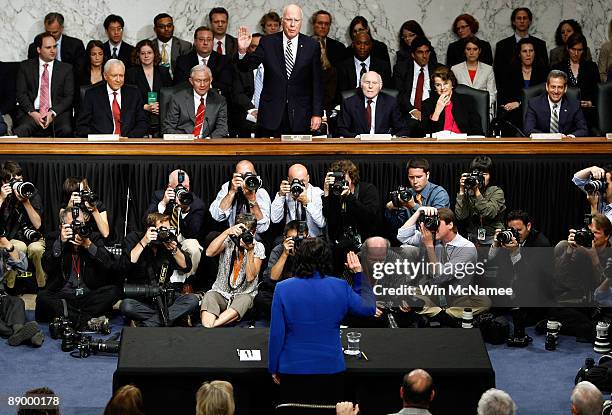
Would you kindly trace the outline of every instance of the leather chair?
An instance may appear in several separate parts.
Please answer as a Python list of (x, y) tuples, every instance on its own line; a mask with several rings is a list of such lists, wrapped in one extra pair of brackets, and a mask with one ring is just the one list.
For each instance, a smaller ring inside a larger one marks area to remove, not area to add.
[(489, 115), (490, 101), (489, 92), (485, 90), (476, 89), (462, 84), (458, 84), (455, 88), (455, 92), (459, 94), (467, 95), (472, 97), (476, 104), (476, 109), (481, 119), (482, 129), (484, 136), (488, 135), (489, 131)]
[(598, 85), (597, 105), (598, 123), (598, 134), (603, 136), (607, 133), (612, 133), (612, 80), (609, 79), (607, 83)]
[[(345, 100), (351, 97), (357, 93), (360, 89), (355, 88), (350, 90), (341, 91), (342, 99)], [(395, 89), (390, 89), (384, 88), (380, 91), (393, 97), (397, 98), (399, 91)]]

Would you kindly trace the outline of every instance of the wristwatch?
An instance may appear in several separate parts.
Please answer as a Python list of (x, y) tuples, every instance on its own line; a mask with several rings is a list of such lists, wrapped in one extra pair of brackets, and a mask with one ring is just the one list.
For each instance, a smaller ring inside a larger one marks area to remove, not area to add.
[(5, 248), (4, 251), (8, 253), (12, 253), (15, 249), (15, 245), (13, 244), (11, 248)]
[(257, 201), (248, 201), (249, 207), (252, 208), (256, 206), (257, 206)]

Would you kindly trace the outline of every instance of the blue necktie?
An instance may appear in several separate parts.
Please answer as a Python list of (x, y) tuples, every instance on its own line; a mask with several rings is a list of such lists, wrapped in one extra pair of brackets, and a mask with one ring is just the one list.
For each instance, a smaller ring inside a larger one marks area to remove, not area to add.
[(260, 107), (259, 106), (260, 97), (263, 86), (263, 67), (261, 64), (257, 69), (255, 79), (255, 87), (253, 96), (253, 100), (252, 100), (255, 107), (256, 108)]

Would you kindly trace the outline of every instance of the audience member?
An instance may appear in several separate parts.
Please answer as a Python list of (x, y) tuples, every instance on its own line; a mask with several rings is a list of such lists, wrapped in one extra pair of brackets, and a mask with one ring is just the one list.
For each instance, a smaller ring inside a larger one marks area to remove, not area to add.
[(93, 192), (89, 185), (88, 179), (84, 177), (68, 177), (63, 184), (63, 200), (61, 205), (61, 209), (71, 209), (76, 206), (80, 208), (86, 222), (93, 231), (100, 233), (103, 238), (108, 238), (110, 231), (106, 206), (102, 202), (97, 194)]
[(334, 404), (344, 397), (343, 389), (345, 365), (338, 333), (340, 321), (349, 313), (364, 317), (375, 314), (375, 299), (367, 279), (362, 272), (362, 267), (356, 254), (350, 251), (346, 256), (347, 267), (355, 274), (352, 290), (346, 281), (329, 276), (331, 272), (332, 250), (327, 241), (321, 238), (305, 239), (296, 249), (295, 260), (295, 277), (277, 283), (273, 299), (269, 341), (269, 359), (268, 368), (275, 382), (280, 385), (280, 402), (293, 402), (327, 404)]
[[(104, 55), (103, 44), (100, 40), (92, 40), (88, 42), (85, 52), (85, 63), (82, 68), (78, 73), (77, 80), (77, 85), (82, 86), (93, 85), (103, 81), (103, 67), (107, 60)], [(76, 105), (80, 104), (80, 91), (76, 91), (75, 96), (79, 98), (78, 100), (74, 99)]]
[(123, 36), (125, 24), (123, 18), (117, 15), (111, 14), (105, 18), (103, 25), (107, 35), (108, 39), (104, 44), (104, 52), (106, 59), (118, 59), (122, 61), (127, 69), (132, 65), (132, 53), (135, 47), (123, 41)]
[[(231, 117), (233, 127), (241, 137), (249, 137), (256, 132), (256, 127), (257, 117), (261, 94), (263, 88), (264, 70), (263, 64), (259, 64), (259, 66), (252, 71), (236, 71), (232, 91), (232, 101), (233, 105)], [(260, 33), (252, 33), (251, 42), (247, 53), (252, 53), (256, 50), (263, 35)]]
[(191, 69), (189, 80), (191, 88), (182, 89), (172, 95), (169, 102), (166, 116), (163, 121), (162, 134), (192, 134), (196, 137), (210, 137), (214, 138), (225, 137), (229, 134), (228, 129), (228, 118), (227, 103), (225, 97), (212, 88), (213, 76), (209, 66), (198, 64)]
[(346, 55), (346, 51), (345, 46), (340, 42), (328, 36), (332, 25), (332, 17), (331, 13), (325, 10), (318, 10), (312, 15), (311, 20), (313, 34), (318, 37), (319, 42), (322, 43), (322, 49), (326, 49), (326, 54), (332, 66), (336, 67), (344, 58)]
[(169, 69), (171, 74), (175, 73), (176, 62), (179, 56), (188, 54), (192, 49), (192, 44), (175, 36), (174, 31), (175, 28), (172, 16), (166, 13), (160, 13), (153, 19), (154, 31), (156, 36), (153, 42), (154, 47), (158, 49), (160, 57), (160, 65)]
[(234, 415), (235, 407), (232, 384), (226, 381), (218, 381), (204, 382), (198, 390), (196, 394), (196, 415)]
[(281, 17), (274, 11), (270, 11), (262, 16), (259, 22), (259, 25), (262, 31), (264, 36), (277, 33), (280, 31), (281, 23)]
[(599, 54), (598, 65), (600, 75), (602, 82), (606, 82), (607, 80), (612, 79), (610, 76), (610, 72), (612, 71), (612, 18), (608, 25), (608, 41), (604, 42), (601, 46)]
[(68, 137), (72, 135), (72, 107), (75, 83), (73, 69), (70, 65), (55, 60), (57, 52), (55, 39), (50, 33), (40, 33), (35, 39), (36, 50), (39, 57), (21, 62), (17, 74), (16, 91), (18, 106), (18, 116), (13, 130), (14, 134), (21, 137), (41, 136), (51, 136)]
[[(300, 33), (303, 17), (301, 8), (294, 3), (285, 7), (283, 11), (283, 32), (263, 37), (256, 51), (247, 54), (251, 36), (247, 28), (243, 26), (240, 27), (238, 39), (238, 68), (242, 71), (252, 71), (263, 63), (265, 72), (262, 94), (267, 100), (261, 100), (257, 118), (260, 137), (279, 136), (286, 133), (301, 134), (319, 130), (321, 124), (323, 92), (321, 77), (320, 48), (318, 43), (309, 37)], [(279, 50), (285, 51), (279, 55)]]
[[(557, 46), (550, 50), (550, 66), (553, 67), (561, 63), (567, 59), (567, 41), (569, 37), (575, 34), (581, 35), (583, 34), (581, 25), (575, 19), (568, 19), (560, 22), (555, 32), (555, 42)], [(584, 55), (586, 60), (592, 61), (591, 53), (589, 48), (585, 46)]]
[(571, 395), (571, 409), (572, 415), (598, 415), (602, 412), (603, 396), (600, 390), (593, 384), (587, 381), (581, 381), (574, 388)]
[(567, 75), (563, 72), (559, 70), (552, 70), (549, 74), (546, 83), (546, 93), (529, 100), (524, 125), (524, 131), (527, 136), (533, 133), (560, 133), (565, 137), (588, 136), (588, 130), (586, 122), (579, 103), (566, 95), (567, 87)]
[[(599, 213), (604, 214), (612, 223), (612, 165), (608, 164), (603, 168), (596, 166), (588, 167), (575, 173), (572, 179), (574, 184), (586, 193), (586, 197), (591, 209), (590, 214)], [(592, 191), (588, 191), (584, 188), (588, 183), (594, 181), (600, 182), (591, 184), (597, 184), (597, 188)]]
[(483, 393), (478, 403), (477, 411), (477, 415), (515, 415), (517, 407), (509, 394), (499, 389), (491, 388)]
[(336, 405), (336, 415), (358, 415), (359, 413), (359, 406), (358, 404), (354, 404), (351, 402), (338, 402)]
[[(378, 59), (386, 62), (387, 66), (391, 67), (389, 52), (386, 44), (380, 41), (374, 39), (367, 20), (362, 16), (356, 16), (351, 20), (349, 27), (349, 36), (352, 42), (354, 40), (357, 34), (367, 32), (372, 40), (373, 44), (371, 54)], [(352, 45), (346, 47), (347, 51), (345, 55), (350, 56), (352, 53), (351, 49)]]
[(446, 62), (446, 66), (452, 67), (465, 61), (467, 56), (465, 52), (466, 46), (466, 40), (473, 38), (472, 40), (476, 40), (476, 44), (479, 50), (480, 61), (489, 66), (493, 66), (493, 56), (490, 43), (476, 37), (479, 27), (479, 22), (471, 15), (466, 13), (456, 17), (452, 26), (452, 32), (459, 38), (457, 41), (450, 43), (447, 49)]
[(160, 65), (161, 59), (158, 52), (152, 41), (146, 39), (138, 42), (135, 47), (132, 53), (132, 62), (133, 66), (127, 69), (125, 77), (128, 84), (137, 86), (141, 94), (144, 103), (143, 108), (148, 116), (149, 122), (149, 136), (158, 137), (160, 133), (159, 104), (159, 96), (161, 89), (172, 85), (172, 79), (168, 68)]
[[(412, 42), (417, 36), (427, 40), (427, 38), (421, 26), (414, 20), (409, 20), (403, 23), (399, 31), (399, 49), (396, 54), (396, 66), (402, 62), (413, 60), (411, 48)], [(434, 49), (430, 44), (430, 54), (429, 59), (434, 66), (438, 64), (437, 56)]]
[(432, 377), (424, 369), (415, 369), (404, 376), (400, 390), (400, 394), (403, 404), (403, 409), (394, 415), (406, 415), (410, 414), (431, 415), (429, 408), (435, 397), (435, 391)]
[(423, 131), (427, 134), (432, 134), (441, 131), (449, 131), (459, 134), (463, 133), (470, 135), (484, 135), (480, 116), (477, 111), (475, 103), (472, 97), (468, 95), (458, 93), (454, 91), (457, 84), (457, 80), (454, 74), (449, 68), (443, 66), (435, 69), (431, 75), (431, 88), (434, 93), (422, 103), (422, 125)]
[(217, 277), (210, 291), (206, 292), (201, 304), (201, 319), (204, 327), (210, 328), (223, 326), (243, 318), (248, 310), (253, 307), (253, 299), (257, 293), (258, 278), (262, 263), (266, 256), (264, 245), (254, 239), (257, 223), (255, 217), (252, 213), (240, 214), (236, 217), (236, 224), (225, 230), (210, 243), (206, 251), (208, 257), (219, 256), (219, 267)]
[[(337, 99), (338, 75), (336, 67), (332, 65), (327, 54), (326, 43), (319, 39), (317, 35), (313, 35), (312, 38), (318, 42), (321, 49), (321, 53), (320, 57), (321, 61), (321, 81), (324, 90), (322, 107), (324, 116), (333, 112), (336, 106)], [(345, 52), (344, 45), (340, 44), (341, 49), (343, 54)], [(333, 132), (327, 131), (328, 135)]]
[[(17, 415), (39, 415), (37, 414), (46, 415), (60, 415), (60, 404), (55, 404), (53, 399), (46, 409), (41, 410), (45, 412), (36, 412), (36, 409), (31, 409), (26, 400), (26, 404), (22, 403), (19, 407), (17, 411)], [(52, 390), (47, 387), (42, 387), (27, 391), (25, 394), (26, 398), (31, 396), (33, 398), (37, 396), (44, 395), (51, 397), (56, 397), (58, 398), (56, 402), (59, 402), (59, 398)]]
[(313, 237), (320, 236), (323, 232), (326, 224), (322, 209), (322, 201), (321, 199), (323, 192), (320, 188), (310, 184), (310, 177), (307, 168), (301, 164), (294, 164), (288, 168), (287, 179), (282, 181), (271, 205), (271, 221), (274, 223), (297, 221), (306, 222), (309, 230), (309, 236)]
[[(382, 91), (385, 82), (377, 72), (371, 70), (362, 74), (360, 78), (361, 88), (352, 96), (343, 100), (338, 121), (338, 135), (342, 137), (354, 137), (360, 134), (392, 134), (398, 136), (410, 136), (412, 128), (401, 114), (396, 98)], [(365, 34), (356, 37), (366, 36)]]
[[(51, 12), (46, 15), (44, 19), (44, 31), (52, 35), (56, 42), (57, 53), (55, 59), (65, 63), (71, 64), (75, 73), (81, 68), (85, 61), (85, 50), (82, 40), (63, 34), (64, 28), (64, 18), (62, 14), (55, 12)], [(32, 59), (37, 58), (37, 44), (31, 43), (28, 48), (28, 59)]]
[(139, 388), (133, 385), (124, 385), (115, 392), (113, 396), (106, 405), (103, 415), (144, 415), (144, 406), (141, 392)]
[(227, 32), (229, 17), (228, 11), (222, 7), (213, 7), (208, 15), (212, 31), (214, 36), (213, 43), (213, 48), (217, 54), (233, 56), (237, 50), (237, 39), (231, 35), (227, 34)]
[(86, 92), (79, 114), (76, 127), (77, 136), (86, 137), (90, 134), (117, 134), (123, 137), (144, 137), (148, 130), (148, 124), (140, 92), (136, 86), (124, 85), (125, 75), (125, 65), (119, 59), (110, 59), (104, 66), (104, 78), (106, 82), (93, 87)]

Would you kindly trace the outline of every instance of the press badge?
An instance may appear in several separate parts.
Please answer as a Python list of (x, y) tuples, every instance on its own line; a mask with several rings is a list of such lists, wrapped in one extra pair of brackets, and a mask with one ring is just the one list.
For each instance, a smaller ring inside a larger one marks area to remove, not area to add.
[(80, 296), (84, 294), (84, 289), (82, 288), (76, 288), (76, 292), (75, 294), (76, 296)]
[(478, 228), (477, 235), (477, 239), (480, 241), (484, 241), (486, 238), (486, 230), (483, 228)]

